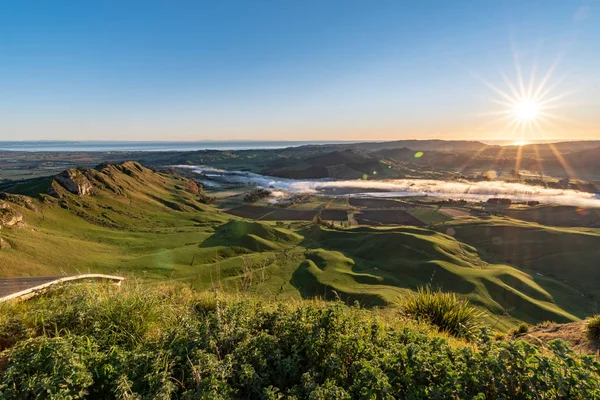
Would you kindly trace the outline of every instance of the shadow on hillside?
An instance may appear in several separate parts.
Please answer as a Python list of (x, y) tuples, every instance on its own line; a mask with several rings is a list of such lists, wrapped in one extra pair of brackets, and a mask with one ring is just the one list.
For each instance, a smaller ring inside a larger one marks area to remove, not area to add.
[(312, 265), (305, 259), (293, 273), (289, 283), (296, 288), (304, 299), (311, 299), (318, 298), (332, 301), (339, 300), (349, 305), (353, 305), (356, 301), (363, 307), (370, 308), (380, 306), (385, 306), (389, 304), (383, 297), (375, 294), (365, 293), (349, 293), (337, 290), (330, 286), (320, 282), (310, 269)]

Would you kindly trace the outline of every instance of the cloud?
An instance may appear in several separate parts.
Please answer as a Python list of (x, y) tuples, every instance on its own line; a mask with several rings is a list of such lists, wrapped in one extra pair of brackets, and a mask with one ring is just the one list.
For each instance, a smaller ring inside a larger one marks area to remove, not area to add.
[(573, 20), (578, 21), (579, 21), (583, 20), (589, 16), (590, 11), (590, 7), (588, 6), (582, 6), (577, 9), (577, 10), (573, 16)]

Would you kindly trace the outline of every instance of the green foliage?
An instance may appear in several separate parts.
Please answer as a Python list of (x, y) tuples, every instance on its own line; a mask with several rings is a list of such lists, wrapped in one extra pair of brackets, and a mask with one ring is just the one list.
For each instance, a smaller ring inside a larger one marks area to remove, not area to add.
[(598, 344), (600, 344), (600, 315), (598, 315), (589, 319), (586, 323), (586, 335), (591, 342)]
[(272, 193), (268, 190), (262, 189), (257, 189), (247, 193), (244, 197), (244, 201), (247, 202), (252, 203), (256, 202), (261, 199), (269, 197)]
[(513, 335), (516, 336), (521, 336), (529, 332), (529, 326), (526, 324), (522, 323), (515, 329), (513, 331)]
[(50, 338), (45, 336), (41, 336), (20, 343), (3, 354), (9, 361), (3, 373), (0, 388), (3, 398), (10, 399), (38, 398), (61, 399), (67, 398), (74, 399), (85, 398), (88, 393), (88, 388), (94, 384), (93, 373), (86, 364), (98, 355), (97, 351), (93, 343), (82, 337), (72, 336)]
[[(483, 333), (470, 345), (427, 333), (375, 312), (341, 304), (315, 301), (294, 303), (263, 303), (251, 298), (232, 297), (211, 293), (198, 294), (181, 287), (156, 287), (127, 284), (118, 290), (108, 286), (77, 285), (50, 296), (0, 308), (0, 317), (20, 318), (29, 336), (0, 354), (3, 364), (0, 374), (0, 397), (4, 399), (62, 398), (259, 399), (293, 398), (298, 399), (402, 398), (421, 399), (461, 398), (586, 399), (600, 396), (600, 365), (593, 358), (576, 355), (561, 341), (551, 342), (545, 350), (521, 341), (496, 342)], [(142, 317), (133, 323), (131, 310), (139, 307)], [(102, 330), (90, 328), (98, 320)], [(53, 330), (45, 329), (47, 322), (52, 320)], [(122, 340), (128, 336), (137, 340)]]
[(27, 334), (27, 330), (25, 324), (21, 318), (16, 318), (8, 316), (0, 322), (0, 351), (15, 344), (16, 342), (25, 338)]
[(473, 338), (480, 329), (482, 313), (478, 311), (475, 307), (471, 306), (467, 300), (462, 300), (454, 293), (447, 293), (440, 291), (433, 291), (429, 286), (418, 288), (417, 293), (410, 295), (403, 303), (403, 308), (405, 312), (418, 319), (422, 319), (444, 331), (449, 333), (457, 337)]

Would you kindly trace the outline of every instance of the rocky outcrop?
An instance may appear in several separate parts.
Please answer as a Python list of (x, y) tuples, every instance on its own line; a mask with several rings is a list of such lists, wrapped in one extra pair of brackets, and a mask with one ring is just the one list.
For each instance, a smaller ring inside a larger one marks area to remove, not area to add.
[(62, 197), (63, 193), (55, 183), (59, 184), (63, 188), (69, 192), (81, 196), (89, 195), (93, 193), (93, 187), (85, 175), (79, 169), (68, 169), (55, 177), (49, 188), (48, 193), (55, 197)]
[(47, 193), (51, 196), (58, 199), (62, 199), (67, 193), (67, 190), (60, 185), (56, 180), (52, 180), (48, 188)]
[(1, 192), (0, 193), (0, 208), (9, 208), (7, 207), (3, 207), (2, 204), (8, 202), (19, 205), (33, 211), (37, 211), (37, 208), (32, 199), (26, 196)]
[(24, 226), (23, 218), (21, 214), (17, 211), (11, 208), (10, 206), (6, 207), (6, 202), (2, 207), (6, 208), (0, 208), (0, 227), (19, 227)]

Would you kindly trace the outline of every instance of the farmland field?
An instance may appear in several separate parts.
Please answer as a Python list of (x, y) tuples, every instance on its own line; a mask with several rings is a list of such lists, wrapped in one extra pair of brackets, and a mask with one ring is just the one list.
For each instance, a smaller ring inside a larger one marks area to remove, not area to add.
[(320, 215), (323, 220), (330, 221), (346, 221), (347, 219), (347, 211), (345, 210), (333, 209), (323, 209), (320, 214)]
[(243, 205), (238, 207), (227, 210), (227, 213), (233, 215), (245, 218), (252, 219), (259, 219), (264, 216), (274, 211), (276, 209), (272, 207), (255, 206), (251, 205)]
[(410, 203), (402, 201), (392, 199), (370, 198), (364, 198), (350, 197), (349, 203), (351, 206), (367, 208), (403, 208), (414, 207), (414, 205)]
[(248, 205), (245, 205), (225, 211), (229, 214), (245, 218), (265, 220), (271, 220), (275, 221), (280, 220), (298, 220), (311, 221), (317, 214), (318, 210), (311, 210), (283, 208)]
[(425, 224), (407, 212), (402, 210), (372, 210), (366, 209), (354, 214), (355, 218), (359, 224), (370, 225), (404, 225), (423, 226)]

